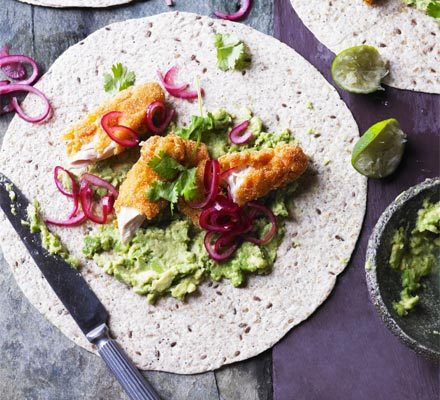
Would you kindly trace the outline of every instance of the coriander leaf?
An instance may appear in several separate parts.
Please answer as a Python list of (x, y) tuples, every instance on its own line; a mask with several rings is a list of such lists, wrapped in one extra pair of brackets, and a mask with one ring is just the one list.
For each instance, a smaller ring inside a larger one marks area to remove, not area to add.
[(178, 173), (185, 170), (185, 167), (183, 166), (163, 151), (161, 151), (158, 156), (153, 157), (147, 165), (154, 170), (162, 179), (171, 180), (175, 179)]
[(219, 109), (213, 113), (209, 112), (206, 117), (192, 115), (190, 124), (186, 127), (174, 128), (174, 134), (188, 140), (193, 140), (198, 142), (203, 141), (203, 134), (215, 131), (223, 130), (226, 132), (232, 123), (232, 116), (228, 112), (223, 109)]
[(427, 11), (426, 9), (427, 15), (428, 15), (436, 19), (440, 19), (440, 2), (438, 1), (431, 1), (427, 7)]
[(189, 169), (185, 169), (174, 182), (160, 181), (155, 181), (145, 193), (150, 201), (157, 201), (161, 199), (164, 199), (171, 203), (171, 212), (173, 212), (175, 204), (176, 204), (181, 196), (187, 201), (191, 201), (196, 198), (198, 189), (196, 175), (197, 167)]
[(161, 199), (165, 199), (171, 203), (177, 203), (179, 195), (178, 190), (176, 186), (176, 182), (168, 182), (159, 180), (154, 182), (148, 190), (147, 188), (147, 197), (152, 201), (157, 201)]
[(112, 66), (111, 70), (113, 74), (107, 73), (104, 74), (104, 91), (109, 92), (121, 91), (135, 84), (136, 77), (134, 71), (128, 71), (128, 69), (120, 63), (118, 63), (113, 65)]
[(219, 69), (223, 71), (232, 70), (242, 70), (249, 66), (251, 59), (247, 46), (234, 35), (230, 34), (215, 34), (215, 46), (217, 50), (217, 65)]
[(181, 173), (181, 174), (176, 182), (176, 185), (178, 188), (179, 195), (183, 197), (187, 202), (194, 200), (197, 196), (198, 192), (197, 180), (196, 176), (197, 168), (188, 169)]

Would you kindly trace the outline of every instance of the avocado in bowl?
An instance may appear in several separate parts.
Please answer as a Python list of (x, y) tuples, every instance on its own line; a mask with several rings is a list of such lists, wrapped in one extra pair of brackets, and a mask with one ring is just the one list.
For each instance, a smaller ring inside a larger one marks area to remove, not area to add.
[(413, 187), (402, 193), (388, 207), (380, 217), (369, 240), (366, 259), (366, 277), (371, 299), (388, 328), (406, 344), (418, 353), (432, 359), (440, 359), (440, 249), (438, 204), (440, 200), (440, 178), (433, 178)]

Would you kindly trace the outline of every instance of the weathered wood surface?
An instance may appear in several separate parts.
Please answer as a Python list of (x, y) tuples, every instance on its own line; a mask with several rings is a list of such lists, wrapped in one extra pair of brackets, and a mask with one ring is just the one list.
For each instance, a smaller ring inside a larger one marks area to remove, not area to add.
[[(8, 266), (0, 254), (0, 399), (5, 400), (74, 400), (98, 399), (113, 400), (126, 398), (118, 384), (107, 371), (105, 366), (99, 358), (74, 345), (36, 311), (23, 296), (16, 284)], [(13, 0), (0, 0), (0, 44), (10, 42), (13, 46), (13, 52), (28, 54), (35, 57), (44, 72), (64, 50), (96, 30), (110, 23), (170, 11), (163, 0), (135, 1), (128, 5), (106, 9), (52, 9), (32, 6)], [(144, 373), (165, 399), (182, 400), (272, 400), (271, 353), (267, 352), (257, 358), (234, 365), (225, 367), (215, 372), (191, 376), (182, 376), (158, 372)], [(273, 33), (272, 0), (254, 0), (254, 5), (246, 23), (268, 34)], [(232, 10), (237, 4), (226, 0), (176, 0), (174, 9), (209, 15), (216, 9)], [(1, 116), (0, 121), (0, 142), (4, 136), (11, 116)]]

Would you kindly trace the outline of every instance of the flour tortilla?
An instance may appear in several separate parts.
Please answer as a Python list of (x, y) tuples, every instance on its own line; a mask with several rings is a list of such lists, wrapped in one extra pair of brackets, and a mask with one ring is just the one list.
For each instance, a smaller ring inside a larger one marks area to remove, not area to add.
[(379, 1), (376, 6), (369, 6), (361, 0), (337, 0), (333, 1), (311, 0), (291, 0), (293, 7), (298, 15), (319, 41), (335, 53), (352, 46), (365, 43), (377, 47), (384, 58), (390, 62), (390, 74), (385, 78), (384, 83), (393, 87), (431, 93), (440, 93), (440, 25), (431, 17), (419, 10), (408, 6), (401, 0), (393, 0)]
[[(241, 106), (248, 106), (266, 122), (270, 131), (290, 127), (306, 152), (313, 160), (294, 201), (293, 220), (287, 224), (287, 233), (273, 270), (268, 276), (250, 276), (246, 288), (234, 288), (228, 281), (202, 284), (198, 295), (188, 297), (185, 303), (172, 298), (161, 299), (154, 307), (124, 285), (81, 256), (82, 241), (88, 227), (56, 229), (69, 249), (84, 262), (83, 275), (110, 313), (110, 329), (140, 368), (185, 373), (199, 373), (254, 356), (271, 347), (293, 327), (308, 317), (330, 294), (338, 274), (344, 269), (353, 250), (362, 224), (366, 201), (366, 179), (354, 171), (350, 164), (350, 153), (359, 132), (353, 117), (332, 86), (304, 59), (284, 44), (245, 25), (221, 21), (186, 13), (168, 13), (109, 25), (66, 51), (54, 64), (37, 85), (52, 101), (55, 115), (47, 124), (31, 125), (15, 117), (8, 129), (0, 156), (3, 172), (16, 182), (29, 198), (38, 198), (46, 215), (56, 218), (65, 217), (69, 204), (55, 189), (52, 172), (55, 165), (69, 165), (60, 137), (67, 128), (109, 96), (102, 89), (103, 75), (115, 62), (121, 62), (136, 73), (138, 82), (156, 80), (156, 68), (164, 71), (176, 64), (180, 65), (179, 80), (191, 82), (198, 76), (205, 91), (204, 103), (208, 111), (224, 106), (232, 112)], [(8, 223), (1, 222), (0, 235), (5, 257), (11, 266), (18, 284), (34, 306), (68, 337), (84, 348), (93, 350), (48, 285)], [(234, 33), (245, 40), (252, 52), (252, 66), (245, 74), (235, 71), (224, 73), (217, 68), (213, 36), (216, 31)], [(198, 113), (198, 104), (168, 97), (182, 121), (189, 122), (190, 115)], [(37, 112), (35, 98), (25, 100), (25, 108)], [(316, 136), (307, 132), (316, 128)]]
[(133, 0), (19, 0), (19, 1), (30, 4), (40, 6), (52, 7), (56, 8), (73, 7), (85, 7), (96, 8), (109, 7), (128, 3)]

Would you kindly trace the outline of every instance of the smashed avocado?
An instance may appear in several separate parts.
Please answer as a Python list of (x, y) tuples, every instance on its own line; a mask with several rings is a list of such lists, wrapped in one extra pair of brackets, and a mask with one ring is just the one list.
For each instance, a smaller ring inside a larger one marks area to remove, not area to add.
[(210, 259), (203, 245), (204, 232), (197, 229), (186, 219), (175, 219), (167, 227), (149, 227), (138, 229), (135, 236), (125, 245), (120, 240), (118, 230), (112, 223), (102, 227), (94, 234), (86, 236), (84, 242), (83, 252), (86, 257), (91, 258), (107, 273), (114, 276), (122, 282), (132, 287), (136, 293), (147, 296), (148, 303), (154, 303), (159, 296), (168, 295), (183, 300), (187, 294), (195, 292), (202, 281), (207, 277), (217, 281), (223, 278), (228, 278), (235, 287), (243, 284), (246, 272), (264, 273), (268, 271), (275, 260), (277, 247), (282, 236), (281, 232), (267, 246), (259, 246), (249, 243), (243, 243), (232, 258), (226, 262), (219, 264)]
[[(149, 225), (138, 229), (134, 237), (126, 245), (120, 241), (119, 234), (113, 223), (107, 224), (84, 238), (83, 252), (86, 257), (93, 260), (107, 273), (133, 288), (136, 293), (146, 296), (148, 302), (153, 303), (160, 297), (168, 295), (183, 300), (187, 294), (195, 292), (202, 281), (209, 278), (215, 281), (227, 279), (236, 287), (244, 284), (248, 273), (262, 274), (270, 272), (276, 258), (277, 249), (284, 235), (284, 220), (289, 214), (289, 202), (297, 185), (295, 183), (285, 188), (274, 191), (259, 201), (269, 206), (277, 217), (278, 225), (277, 234), (267, 245), (259, 246), (245, 241), (229, 260), (219, 263), (209, 258), (203, 243), (205, 232), (197, 228), (184, 216), (177, 213), (173, 215), (161, 215), (160, 219)], [(220, 108), (203, 116), (193, 116), (189, 125), (180, 127), (171, 126), (169, 131), (183, 138), (205, 143), (212, 158), (217, 158), (224, 154), (245, 150), (258, 150), (275, 146), (280, 143), (290, 143), (294, 141), (289, 129), (278, 133), (267, 133), (259, 117), (253, 116), (250, 110), (244, 108), (237, 117)], [(235, 124), (244, 120), (250, 120), (250, 128), (253, 133), (253, 139), (245, 145), (239, 146), (231, 144), (227, 134)], [(115, 185), (120, 183), (121, 172), (101, 161), (99, 166), (90, 167), (89, 171), (97, 174)], [(271, 226), (267, 220), (256, 220), (256, 232), (263, 236)]]
[(414, 227), (408, 235), (408, 228), (403, 226), (396, 230), (392, 239), (391, 254), (389, 260), (390, 267), (401, 273), (402, 290), (400, 293), (400, 300), (393, 302), (393, 307), (399, 316), (405, 316), (418, 304), (420, 297), (416, 293), (421, 286), (421, 279), (439, 268), (440, 228), (440, 202), (432, 203), (425, 201), (422, 208), (418, 212), (416, 222)]
[(58, 255), (61, 257), (74, 268), (78, 268), (80, 265), (80, 260), (76, 257), (72, 256), (65, 246), (63, 245), (59, 236), (49, 231), (45, 223), (41, 217), (41, 209), (39, 201), (35, 199), (31, 205), (27, 208), (29, 228), (32, 233), (36, 233), (40, 232), (42, 245), (51, 255)]

